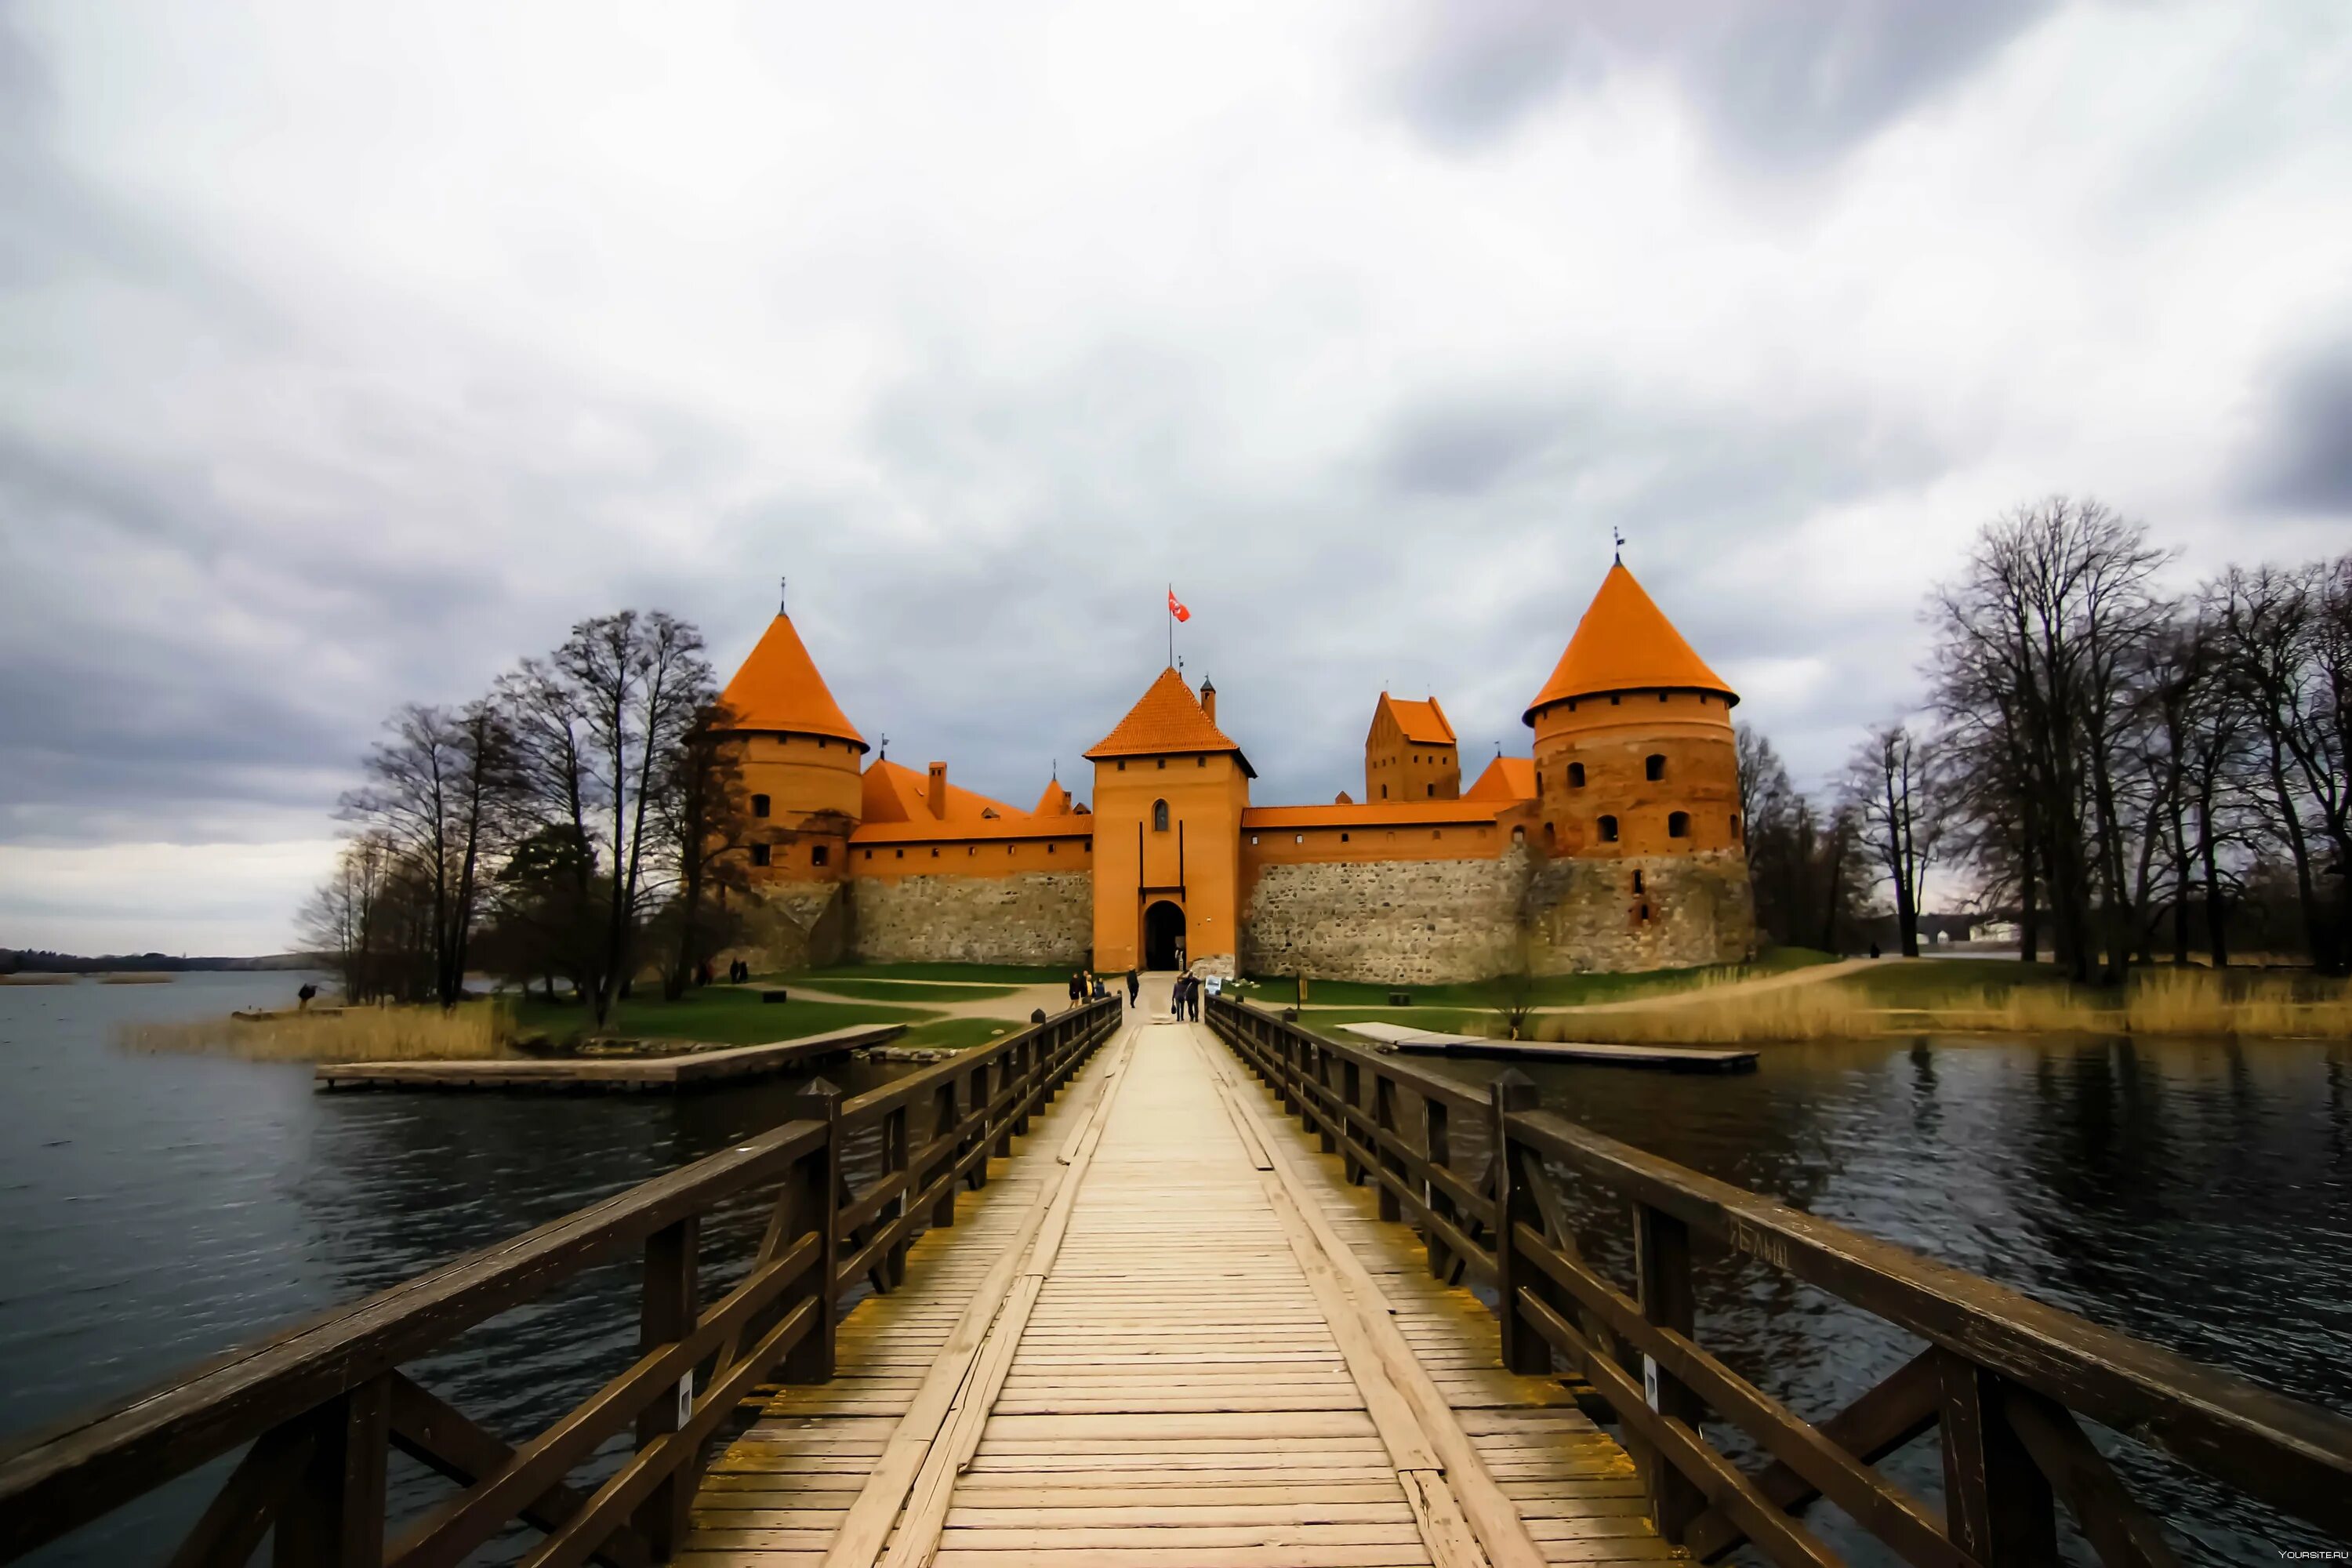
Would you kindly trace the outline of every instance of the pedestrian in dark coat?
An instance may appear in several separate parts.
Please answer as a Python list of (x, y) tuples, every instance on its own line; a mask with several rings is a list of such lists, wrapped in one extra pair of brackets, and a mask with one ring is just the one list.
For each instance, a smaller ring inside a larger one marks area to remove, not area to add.
[(1201, 1001), (1202, 984), (1199, 978), (1188, 977), (1186, 999), (1189, 1016), (1192, 1021), (1199, 1021), (1201, 1015)]
[(1129, 1005), (1132, 1007), (1138, 1005), (1139, 997), (1139, 976), (1136, 968), (1130, 967), (1126, 977), (1126, 985)]

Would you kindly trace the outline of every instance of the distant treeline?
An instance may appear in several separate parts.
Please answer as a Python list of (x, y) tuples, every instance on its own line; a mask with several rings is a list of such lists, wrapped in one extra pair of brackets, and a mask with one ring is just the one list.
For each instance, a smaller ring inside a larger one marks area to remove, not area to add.
[(39, 950), (0, 950), (0, 973), (83, 973), (136, 972), (159, 973), (235, 971), (300, 970), (322, 966), (317, 954), (286, 953), (247, 957), (169, 955), (158, 952), (86, 956)]
[(1917, 952), (1922, 879), (1937, 866), (1972, 889), (1979, 910), (2017, 922), (2022, 952), (2049, 952), (2078, 979), (2120, 984), (2135, 963), (2230, 961), (2232, 952), (2304, 960), (2328, 974), (2352, 970), (2347, 872), (2352, 847), (2352, 555), (2291, 565), (2230, 566), (2182, 594), (2161, 582), (2173, 554), (2102, 503), (2062, 497), (2014, 510), (1981, 529), (1958, 575), (1929, 594), (1922, 615), (1934, 632), (1926, 710), (1874, 727), (1829, 787), (1816, 795), (1796, 788), (1768, 739), (1745, 725), (1738, 732), (1743, 814), (1760, 928), (1779, 942), (1849, 950), (1867, 921), (1890, 917), (1903, 952)]

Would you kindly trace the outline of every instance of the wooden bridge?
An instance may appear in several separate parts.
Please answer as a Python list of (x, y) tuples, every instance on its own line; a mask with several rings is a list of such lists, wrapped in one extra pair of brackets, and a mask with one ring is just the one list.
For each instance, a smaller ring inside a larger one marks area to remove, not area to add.
[[(0, 1562), (14, 1559), (219, 1456), (241, 1456), (169, 1561), (177, 1568), (270, 1558), (278, 1564), (692, 1563), (703, 1568), (950, 1568), (1601, 1563), (1718, 1558), (1745, 1543), (1775, 1563), (1840, 1563), (1804, 1516), (1824, 1498), (1897, 1561), (1942, 1568), (2053, 1563), (2070, 1534), (2111, 1568), (2176, 1562), (2170, 1531), (2132, 1499), (2084, 1419), (2270, 1505), (2296, 1544), (2352, 1539), (2352, 1424), (1612, 1142), (1535, 1106), (1530, 1085), (1508, 1073), (1488, 1093), (1222, 1001), (1200, 1026), (1092, 1005), (854, 1099), (814, 1096), (807, 1116), (544, 1227), (198, 1367), (156, 1390), (36, 1435), (0, 1457)], [(516, 1444), (485, 1428), (401, 1370), (489, 1319), (632, 1248), (644, 1254), (636, 1359), (553, 1426)], [(1919, 1354), (1843, 1409), (1808, 1420), (1698, 1344), (1692, 1253), (1711, 1245), (1829, 1291), (1916, 1335)], [(1631, 1280), (1621, 1287), (1589, 1259), (1562, 1193), (1613, 1192), (1635, 1245)], [(704, 1220), (751, 1198), (769, 1215), (756, 1254), (723, 1290), (703, 1279)], [(1932, 1435), (1942, 1451), (1943, 1497), (1931, 1505), (1877, 1468), (1885, 1456)], [(385, 1466), (398, 1449), (448, 1483), (432, 1505), (387, 1519)]]

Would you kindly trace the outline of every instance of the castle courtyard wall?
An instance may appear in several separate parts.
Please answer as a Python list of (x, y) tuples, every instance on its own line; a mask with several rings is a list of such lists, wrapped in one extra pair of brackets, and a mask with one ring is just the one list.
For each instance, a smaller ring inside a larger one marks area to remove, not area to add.
[(919, 875), (855, 879), (848, 887), (852, 911), (850, 957), (864, 963), (926, 962), (1081, 966), (1087, 963), (1094, 931), (1093, 877), (1089, 868), (1003, 875)]
[(1255, 974), (1306, 973), (1311, 976), (1401, 984), (1433, 984), (1483, 979), (1514, 966), (1522, 892), (1529, 872), (1527, 851), (1515, 845), (1498, 858), (1339, 860), (1263, 864), (1256, 868), (1243, 935), (1244, 970)]

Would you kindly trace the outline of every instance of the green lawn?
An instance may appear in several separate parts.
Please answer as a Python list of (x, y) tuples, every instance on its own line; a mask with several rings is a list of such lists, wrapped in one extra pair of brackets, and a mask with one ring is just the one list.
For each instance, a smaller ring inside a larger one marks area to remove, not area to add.
[[(758, 991), (717, 986), (690, 991), (676, 1004), (661, 1001), (657, 989), (616, 1005), (605, 1033), (738, 1045), (762, 1044), (862, 1025), (899, 1022), (915, 1025), (937, 1018), (936, 1013), (916, 1008), (798, 1000), (779, 1004), (762, 1003)], [(523, 1035), (542, 1034), (558, 1038), (578, 1036), (590, 1027), (585, 1007), (532, 998), (517, 1005), (517, 1027)]]
[(2062, 986), (2067, 984), (2064, 973), (2053, 965), (2024, 963), (2012, 959), (1955, 958), (1890, 963), (1840, 977), (1830, 984), (1848, 992), (1857, 992), (1877, 1005), (1889, 1007), (1924, 1007), (1942, 1005), (1979, 989), (1997, 996), (2019, 986)]
[(799, 984), (831, 994), (916, 1005), (994, 999), (1011, 995), (1017, 988), (1012, 985), (942, 984), (910, 984), (906, 981), (866, 978), (838, 979), (822, 975), (803, 975), (783, 983), (787, 989)]
[(825, 980), (934, 980), (978, 984), (1015, 985), (1046, 983), (1066, 984), (1070, 970), (1036, 966), (936, 963), (901, 963), (825, 966), (787, 975), (758, 977), (789, 984), (798, 980), (814, 984)]

